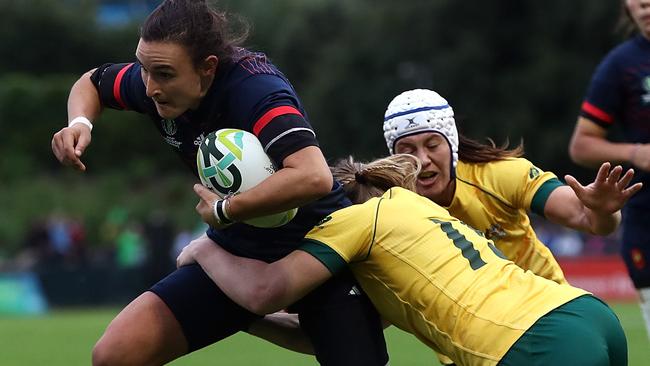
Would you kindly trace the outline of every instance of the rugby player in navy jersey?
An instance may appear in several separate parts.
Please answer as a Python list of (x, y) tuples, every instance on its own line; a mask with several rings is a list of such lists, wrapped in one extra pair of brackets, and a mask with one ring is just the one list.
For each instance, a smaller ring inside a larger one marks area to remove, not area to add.
[[(238, 46), (243, 38), (229, 39), (226, 15), (210, 8), (205, 1), (187, 0), (166, 0), (149, 15), (142, 27), (134, 63), (104, 64), (82, 76), (72, 87), (68, 102), (69, 125), (53, 135), (52, 149), (59, 161), (83, 171), (85, 166), (81, 158), (91, 139), (92, 121), (98, 117), (104, 107), (133, 111), (149, 115), (165, 141), (172, 147), (196, 175), (196, 151), (204, 136), (219, 128), (238, 128), (254, 133), (279, 168), (277, 172), (254, 188), (226, 200), (216, 200), (210, 204), (219, 207), (207, 233), (194, 241), (215, 242), (237, 255), (272, 262), (291, 253), (311, 228), (328, 214), (350, 204), (340, 186), (333, 179), (302, 106), (291, 84), (263, 54), (250, 52)], [(235, 304), (214, 284), (198, 265), (179, 268), (127, 305), (110, 324), (93, 349), (93, 365), (154, 365), (163, 364), (249, 327), (259, 316)], [(318, 362), (327, 365), (386, 365), (388, 358), (379, 316), (365, 295), (359, 292), (351, 275), (347, 273), (330, 280), (288, 309), (298, 313), (302, 328), (311, 339)], [(251, 218), (299, 207), (297, 216), (285, 226), (272, 229), (255, 228), (238, 222)]]
[[(621, 0), (621, 26), (636, 34), (610, 51), (600, 64), (593, 75), (577, 121), (569, 147), (571, 158), (580, 165), (594, 167), (605, 161), (630, 164), (636, 170), (634, 182), (643, 182), (643, 188), (628, 201), (622, 212), (622, 238), (621, 253), (631, 278), (640, 296), (641, 308), (649, 336), (650, 334), (650, 224), (650, 139), (650, 0)], [(615, 142), (607, 139), (608, 132), (615, 124), (624, 135)]]

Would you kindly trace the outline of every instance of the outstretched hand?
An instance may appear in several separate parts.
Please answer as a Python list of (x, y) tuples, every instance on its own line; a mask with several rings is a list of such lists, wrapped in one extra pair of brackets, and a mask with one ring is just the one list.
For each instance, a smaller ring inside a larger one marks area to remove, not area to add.
[(610, 162), (605, 162), (601, 166), (594, 181), (586, 186), (581, 185), (572, 175), (565, 175), (565, 181), (573, 190), (584, 206), (595, 212), (602, 214), (611, 214), (619, 210), (624, 206), (628, 199), (642, 188), (642, 183), (637, 183), (629, 187), (628, 186), (634, 175), (634, 170), (630, 169), (622, 176), (623, 168), (619, 165), (610, 170), (611, 166)]
[(196, 211), (201, 216), (202, 220), (212, 227), (216, 229), (226, 228), (229, 224), (224, 224), (219, 222), (215, 216), (213, 208), (215, 203), (218, 200), (222, 198), (216, 194), (209, 189), (204, 186), (200, 184), (195, 184), (193, 187), (194, 192), (198, 195), (200, 199), (196, 207)]
[(80, 158), (91, 141), (91, 136), (90, 129), (82, 124), (77, 124), (62, 129), (54, 134), (51, 143), (53, 152), (56, 157), (63, 165), (72, 166), (76, 169), (84, 172), (86, 168)]

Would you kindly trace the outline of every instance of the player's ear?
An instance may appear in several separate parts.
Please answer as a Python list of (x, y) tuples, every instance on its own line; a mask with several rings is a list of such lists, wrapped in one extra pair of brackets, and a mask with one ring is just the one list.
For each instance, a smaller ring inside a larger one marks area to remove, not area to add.
[(218, 65), (219, 61), (217, 56), (213, 55), (209, 55), (202, 61), (200, 66), (199, 69), (200, 75), (206, 77), (215, 75)]
[(214, 79), (218, 65), (218, 57), (214, 55), (210, 55), (204, 59), (201, 63), (198, 68), (198, 73), (200, 77), (201, 87), (201, 96), (205, 95), (211, 84)]

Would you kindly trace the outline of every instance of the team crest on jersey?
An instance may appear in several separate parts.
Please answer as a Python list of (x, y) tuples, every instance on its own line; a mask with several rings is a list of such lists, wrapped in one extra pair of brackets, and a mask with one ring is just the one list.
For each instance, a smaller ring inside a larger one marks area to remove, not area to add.
[(642, 104), (646, 105), (650, 105), (650, 76), (646, 76), (642, 81), (642, 87), (645, 92), (641, 97), (642, 100)]
[(539, 169), (535, 167), (531, 167), (529, 171), (529, 177), (531, 180), (537, 178), (540, 174), (540, 173)]
[(175, 135), (178, 129), (175, 120), (171, 119), (164, 119), (160, 121), (163, 129), (167, 135), (171, 136)]
[(490, 228), (486, 229), (485, 233), (485, 237), (491, 240), (492, 239), (501, 239), (507, 236), (507, 234), (503, 228), (499, 225), (497, 224), (493, 224)]
[(634, 265), (638, 270), (642, 270), (646, 266), (646, 262), (643, 254), (642, 251), (637, 248), (633, 248), (630, 252), (630, 254), (632, 261)]

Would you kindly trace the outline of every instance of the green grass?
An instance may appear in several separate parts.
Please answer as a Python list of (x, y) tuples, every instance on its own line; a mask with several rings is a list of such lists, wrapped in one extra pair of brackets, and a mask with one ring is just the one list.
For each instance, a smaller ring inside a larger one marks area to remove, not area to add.
[[(116, 314), (118, 309), (57, 310), (40, 317), (0, 317), (0, 365), (7, 366), (42, 365), (55, 366), (86, 365), (90, 364), (90, 351), (95, 341), (101, 334), (108, 323)], [(287, 351), (245, 334), (239, 334), (171, 363), (176, 366), (213, 365), (263, 365), (267, 366), (282, 365), (317, 365), (313, 358)], [(647, 365), (650, 355), (650, 347), (638, 306), (634, 304), (614, 304), (613, 308), (619, 316), (628, 338), (629, 346), (630, 366), (638, 366)], [(422, 365), (433, 366), (437, 364), (433, 352), (420, 343), (412, 336), (391, 327), (386, 332), (392, 365)]]

